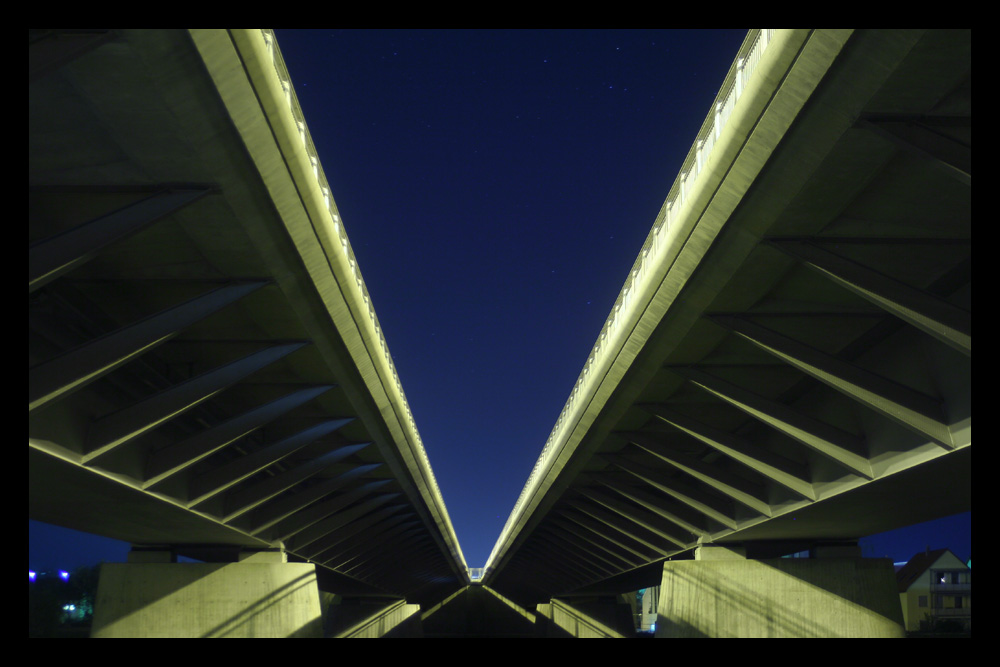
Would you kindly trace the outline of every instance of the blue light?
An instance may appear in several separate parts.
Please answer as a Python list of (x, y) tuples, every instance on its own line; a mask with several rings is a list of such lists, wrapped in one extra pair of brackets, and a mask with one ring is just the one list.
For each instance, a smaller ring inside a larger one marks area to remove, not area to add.
[(33, 582), (36, 580), (37, 574), (36, 572), (29, 570), (29, 582)]
[(69, 572), (61, 570), (59, 572), (59, 577), (64, 581), (68, 581), (70, 576)]

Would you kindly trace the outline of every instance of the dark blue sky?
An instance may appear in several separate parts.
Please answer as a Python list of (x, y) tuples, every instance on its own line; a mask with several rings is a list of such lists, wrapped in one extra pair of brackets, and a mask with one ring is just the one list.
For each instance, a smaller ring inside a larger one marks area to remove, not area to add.
[[(747, 31), (277, 31), (277, 38), (426, 449), (468, 565), (483, 566), (619, 292)], [(905, 545), (868, 545), (864, 554), (904, 559), (925, 548), (951, 547), (961, 559), (971, 555), (971, 520), (968, 516), (947, 539), (925, 531)], [(29, 524), (29, 563), (35, 566), (35, 548), (43, 536)]]
[(277, 31), (277, 37), (295, 88), (468, 564), (483, 566), (559, 414), (747, 31), (726, 31), (459, 31), (429, 32)]

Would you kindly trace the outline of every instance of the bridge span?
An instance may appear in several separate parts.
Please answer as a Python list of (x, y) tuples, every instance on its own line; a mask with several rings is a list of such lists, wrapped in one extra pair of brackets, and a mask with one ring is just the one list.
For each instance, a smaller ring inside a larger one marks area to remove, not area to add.
[[(560, 596), (601, 596), (661, 584), (661, 631), (678, 634), (727, 633), (729, 628), (697, 629), (694, 610), (668, 606), (687, 596), (736, 599), (717, 580), (702, 581), (690, 559), (730, 558), (745, 561), (802, 552), (856, 555), (856, 538), (971, 509), (971, 37), (967, 31), (751, 31), (669, 195), (486, 567), (484, 583), (513, 598), (541, 603)], [(746, 587), (739, 595), (747, 602), (765, 593)]]
[(269, 559), (311, 564), (321, 588), (342, 595), (435, 600), (468, 582), (467, 568), (360, 273), (272, 34), (258, 30), (29, 31), (29, 518), (139, 544), (148, 558), (172, 560), (179, 554), (215, 561)]
[[(500, 609), (534, 633), (622, 635), (620, 595), (660, 584), (661, 636), (898, 635), (898, 602), (886, 564), (857, 558), (857, 538), (971, 509), (971, 32), (948, 30), (754, 30), (749, 33), (481, 576), (472, 581), (273, 35), (267, 30), (29, 31), (29, 518), (131, 542), (133, 563), (105, 571), (95, 634), (260, 635), (322, 635), (320, 603), (340, 614), (336, 634), (453, 636)], [(179, 572), (173, 560), (184, 555), (207, 561)], [(814, 559), (778, 558), (807, 550)]]

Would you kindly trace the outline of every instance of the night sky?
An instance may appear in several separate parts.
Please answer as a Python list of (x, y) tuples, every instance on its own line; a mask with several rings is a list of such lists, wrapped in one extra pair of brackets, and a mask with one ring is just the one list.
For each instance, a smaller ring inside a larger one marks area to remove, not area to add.
[[(275, 31), (280, 47), (468, 565), (483, 566), (557, 418), (747, 31)], [(865, 540), (864, 554), (904, 560), (925, 548), (950, 547), (962, 560), (971, 557), (971, 513), (888, 538)], [(102, 540), (110, 549), (83, 554), (82, 539), (59, 538), (47, 547), (52, 529), (29, 521), (29, 566), (68, 568), (101, 560), (123, 560), (127, 546)]]

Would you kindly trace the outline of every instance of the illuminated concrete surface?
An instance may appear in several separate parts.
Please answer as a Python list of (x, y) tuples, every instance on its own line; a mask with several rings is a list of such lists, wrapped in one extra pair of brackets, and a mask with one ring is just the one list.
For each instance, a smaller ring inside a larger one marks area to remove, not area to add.
[(656, 630), (657, 638), (708, 637), (770, 638), (869, 637), (900, 638), (904, 635), (892, 561), (881, 559), (782, 559), (767, 560), (693, 560), (664, 563)]
[(293, 561), (314, 563), (322, 587), (343, 594), (437, 599), (467, 583), (467, 569), (354, 257), (271, 33), (258, 30), (29, 31), (29, 518), (143, 545), (165, 545), (177, 554), (236, 562), (244, 551), (283, 547)]
[(137, 564), (104, 563), (102, 569), (91, 635), (95, 638), (183, 638), (214, 637), (242, 638), (259, 637), (323, 637), (323, 630), (315, 565), (304, 563), (155, 563)]
[(661, 583), (665, 561), (688, 559), (699, 544), (736, 544), (755, 561), (858, 538), (971, 509), (971, 35), (969, 31), (774, 30), (750, 33), (682, 169), (490, 558), (483, 582), (523, 604), (571, 594), (612, 595)]
[(420, 620), (420, 604), (409, 604), (401, 600), (375, 604), (365, 604), (359, 601), (353, 601), (349, 604), (342, 602), (327, 608), (326, 637), (335, 638), (414, 638), (424, 636)]
[[(583, 632), (585, 611), (557, 611), (568, 594), (607, 597), (663, 582), (676, 563), (677, 601), (714, 584), (723, 607), (747, 600), (735, 573), (758, 576), (767, 559), (971, 509), (971, 35), (970, 31), (752, 30), (654, 226), (487, 565), (483, 583), (513, 609), (546, 609)], [(428, 613), (470, 583), (465, 564), (327, 183), (270, 31), (177, 31), (29, 32), (29, 518), (235, 565), (254, 550), (283, 548), (291, 560), (314, 564), (318, 589), (355, 599), (386, 600), (368, 627), (376, 635), (413, 622), (404, 600)], [(737, 544), (751, 556), (746, 562), (677, 564), (702, 544)], [(748, 626), (738, 631), (767, 635), (774, 626)], [(684, 611), (674, 627), (700, 624)], [(701, 578), (713, 567), (724, 585)]]
[(538, 603), (537, 610), (540, 625), (544, 624), (544, 628), (540, 628), (539, 636), (554, 638), (631, 638), (636, 636), (632, 612), (629, 605), (614, 598), (583, 598), (570, 601), (554, 599), (549, 603)]

